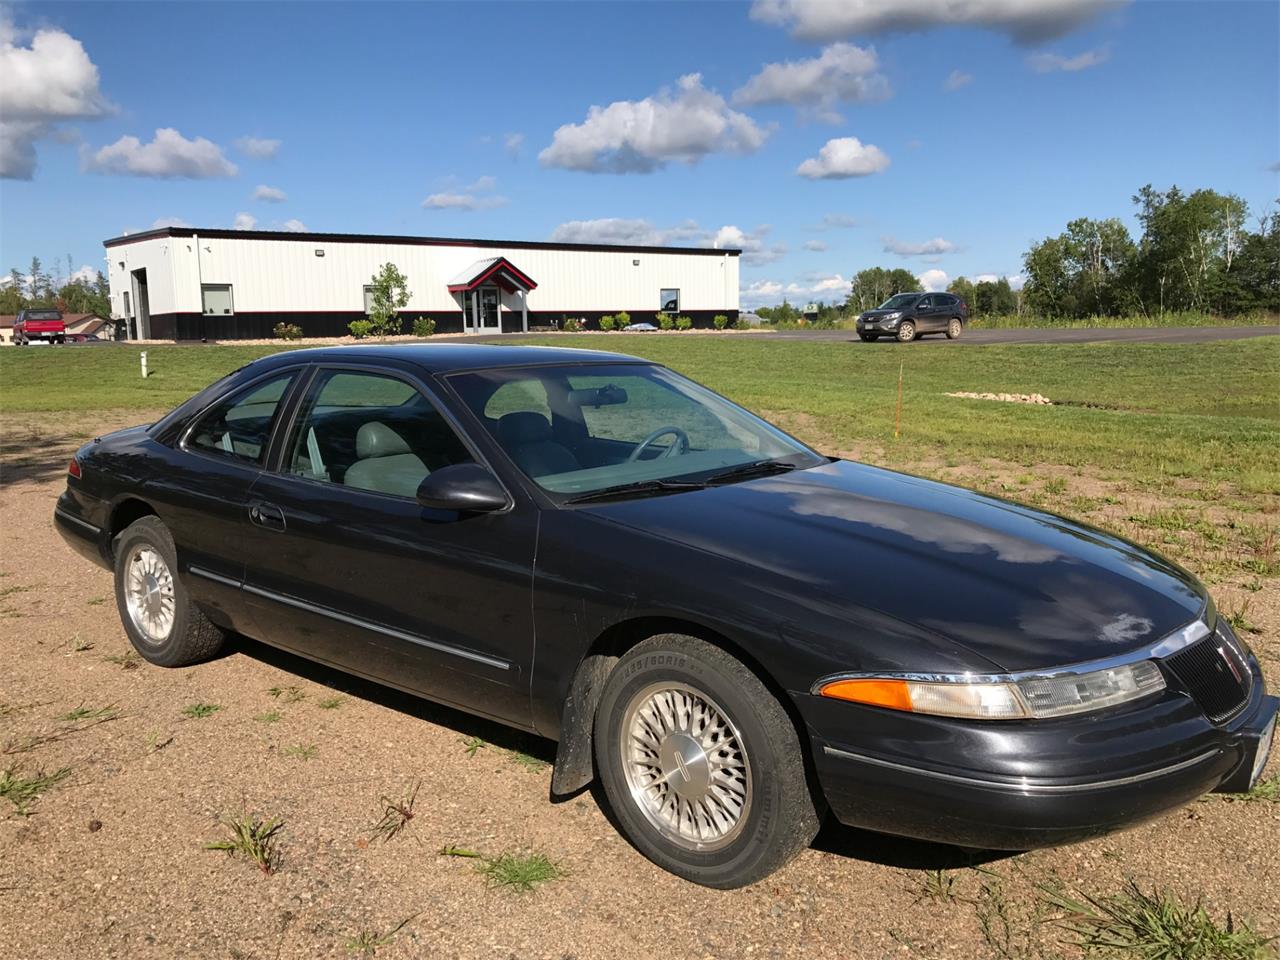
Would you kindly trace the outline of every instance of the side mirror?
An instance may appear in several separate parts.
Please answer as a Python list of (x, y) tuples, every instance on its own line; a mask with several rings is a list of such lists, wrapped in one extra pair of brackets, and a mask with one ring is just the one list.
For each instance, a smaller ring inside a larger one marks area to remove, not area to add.
[(509, 500), (505, 490), (488, 469), (476, 463), (467, 463), (443, 467), (429, 474), (419, 486), (416, 497), (418, 504), (427, 508), (472, 513), (492, 513), (508, 507)]

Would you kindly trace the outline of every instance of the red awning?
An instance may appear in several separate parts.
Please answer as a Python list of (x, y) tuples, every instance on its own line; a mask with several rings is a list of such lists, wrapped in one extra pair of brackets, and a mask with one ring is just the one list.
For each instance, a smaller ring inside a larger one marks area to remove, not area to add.
[(528, 291), (535, 290), (538, 285), (503, 256), (481, 260), (473, 264), (450, 281), (447, 288), (451, 293), (468, 292), (487, 282), (495, 283), (509, 293), (519, 290)]

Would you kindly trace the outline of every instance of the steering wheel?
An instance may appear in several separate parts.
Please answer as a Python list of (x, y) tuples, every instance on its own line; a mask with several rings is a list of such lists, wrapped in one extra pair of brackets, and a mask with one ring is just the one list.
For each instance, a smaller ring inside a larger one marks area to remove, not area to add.
[(644, 451), (650, 447), (657, 439), (667, 435), (672, 435), (675, 439), (656, 459), (668, 458), (680, 455), (686, 452), (689, 446), (689, 438), (685, 431), (674, 425), (659, 428), (651, 433), (639, 443), (627, 458), (627, 462), (634, 462), (638, 460)]

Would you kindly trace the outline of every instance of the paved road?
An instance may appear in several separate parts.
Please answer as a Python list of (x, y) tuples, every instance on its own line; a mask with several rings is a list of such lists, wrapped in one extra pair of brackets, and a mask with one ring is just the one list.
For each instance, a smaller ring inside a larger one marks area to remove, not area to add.
[[(993, 344), (1125, 342), (1199, 343), (1280, 334), (1280, 325), (1246, 327), (1125, 328), (1063, 329), (968, 329), (959, 340), (949, 341), (942, 335), (929, 335), (917, 341), (917, 345), (934, 344)], [(771, 339), (837, 340), (858, 342), (856, 334), (847, 330), (815, 330), (811, 331), (779, 331), (770, 335)], [(878, 341), (867, 346), (880, 346), (894, 341)]]

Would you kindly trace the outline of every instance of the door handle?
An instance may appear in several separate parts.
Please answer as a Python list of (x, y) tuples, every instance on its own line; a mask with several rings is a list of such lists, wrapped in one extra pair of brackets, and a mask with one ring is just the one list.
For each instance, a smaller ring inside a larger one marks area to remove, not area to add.
[(249, 518), (251, 522), (264, 528), (279, 531), (285, 530), (286, 526), (285, 516), (283, 510), (277, 506), (263, 502), (254, 502), (249, 505)]

